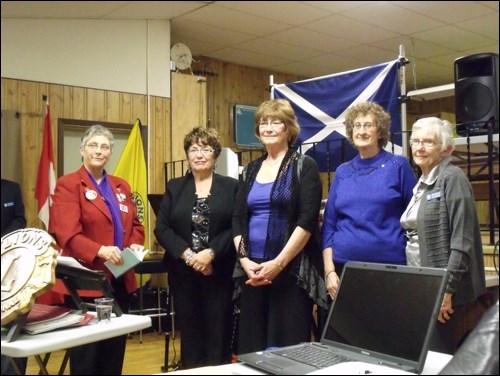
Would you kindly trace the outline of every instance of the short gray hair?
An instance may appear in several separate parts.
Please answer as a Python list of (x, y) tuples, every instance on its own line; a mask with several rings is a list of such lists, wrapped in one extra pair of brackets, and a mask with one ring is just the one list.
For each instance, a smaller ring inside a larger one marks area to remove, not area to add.
[(95, 136), (101, 135), (106, 137), (109, 141), (111, 150), (113, 149), (114, 143), (114, 137), (113, 135), (109, 129), (99, 124), (95, 124), (97, 125), (93, 125), (87, 129), (84, 135), (82, 136), (81, 141), (81, 147), (85, 146), (88, 140)]
[(445, 151), (451, 145), (451, 152), (455, 150), (454, 133), (453, 128), (451, 124), (448, 120), (443, 120), (439, 118), (435, 117), (426, 117), (418, 120), (414, 123), (412, 128), (412, 132), (418, 129), (433, 129), (436, 138), (441, 144), (441, 151)]

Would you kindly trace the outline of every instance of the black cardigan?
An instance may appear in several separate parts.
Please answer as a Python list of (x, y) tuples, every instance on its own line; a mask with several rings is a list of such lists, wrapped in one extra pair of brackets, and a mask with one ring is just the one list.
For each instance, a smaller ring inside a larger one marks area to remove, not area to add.
[[(304, 154), (300, 171), (300, 177), (298, 177), (298, 168), (294, 168), (293, 173), (294, 177), (292, 181), (292, 198), (286, 215), (288, 223), (288, 232), (283, 240), (286, 244), (295, 227), (299, 226), (306, 230), (311, 232), (311, 236), (305, 247), (287, 266), (284, 271), (296, 276), (298, 285), (305, 290), (313, 301), (325, 309), (329, 306), (323, 274), (323, 265), (319, 226), (319, 213), (322, 195), (322, 186), (317, 164), (311, 157)], [(240, 183), (235, 211), (233, 219), (233, 236), (241, 235), (244, 243), (248, 233), (248, 215), (247, 198), (258, 171), (267, 155), (266, 154), (249, 164), (246, 168), (248, 173)], [(234, 270), (235, 286), (233, 298), (237, 298), (241, 291), (241, 287), (246, 279), (246, 274), (238, 261)], [(300, 155), (291, 148), (285, 156), (281, 164), (278, 176), (290, 159), (296, 165)], [(244, 256), (240, 248), (239, 255)]]
[[(290, 203), (289, 210), (286, 214), (289, 224), (289, 233), (284, 240), (286, 244), (296, 225), (314, 234), (318, 227), (319, 213), (322, 195), (322, 186), (317, 165), (314, 159), (308, 156), (303, 156), (300, 179), (297, 175), (297, 169), (293, 170), (294, 177), (291, 189), (292, 193), (292, 199)], [(249, 164), (246, 169), (254, 172), (249, 174), (245, 180), (241, 181), (237, 199), (237, 203), (233, 219), (233, 236), (240, 236), (247, 237), (248, 217), (247, 201), (248, 195), (253, 184), (257, 173), (261, 166), (263, 161), (267, 156), (267, 154)], [(298, 159), (298, 153), (291, 150), (289, 150), (280, 167), (280, 172), (289, 159), (293, 158)], [(297, 163), (296, 159), (293, 163)]]

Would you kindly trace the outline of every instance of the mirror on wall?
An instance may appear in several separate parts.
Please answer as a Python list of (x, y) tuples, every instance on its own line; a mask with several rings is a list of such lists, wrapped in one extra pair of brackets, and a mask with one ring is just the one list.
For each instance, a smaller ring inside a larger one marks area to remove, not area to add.
[[(64, 119), (60, 118), (58, 121), (58, 164), (57, 173), (58, 177), (77, 170), (82, 166), (82, 162), (80, 152), (80, 145), (81, 139), (88, 127), (97, 124), (103, 125), (113, 133), (114, 139), (114, 146), (112, 155), (106, 167), (108, 173), (113, 174), (127, 142), (129, 136), (134, 124), (117, 123), (113, 123), (98, 121), (91, 121), (71, 119)], [(147, 130), (143, 124), (142, 131), (142, 140), (146, 145), (147, 135)], [(145, 144), (145, 150), (148, 150)]]

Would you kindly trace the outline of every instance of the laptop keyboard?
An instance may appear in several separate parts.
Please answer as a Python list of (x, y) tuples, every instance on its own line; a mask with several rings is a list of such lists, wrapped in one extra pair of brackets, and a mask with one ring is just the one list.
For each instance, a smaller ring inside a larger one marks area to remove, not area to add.
[(351, 361), (351, 360), (343, 356), (339, 355), (320, 349), (320, 348), (307, 345), (291, 349), (280, 349), (272, 351), (272, 353), (301, 362), (320, 369), (328, 367), (339, 363)]

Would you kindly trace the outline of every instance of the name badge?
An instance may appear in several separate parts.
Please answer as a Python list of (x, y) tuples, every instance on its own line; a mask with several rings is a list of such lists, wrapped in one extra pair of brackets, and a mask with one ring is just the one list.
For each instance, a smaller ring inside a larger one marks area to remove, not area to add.
[(433, 194), (428, 194), (426, 198), (427, 198), (427, 201), (434, 200), (432, 199), (440, 198), (441, 196), (441, 192), (439, 191), (440, 192), (431, 193)]
[(126, 195), (122, 193), (117, 193), (116, 196), (118, 201), (121, 202), (125, 201), (126, 197)]
[(88, 190), (85, 194), (86, 198), (89, 200), (93, 200), (97, 198), (97, 192), (93, 190)]
[(120, 210), (126, 213), (128, 213), (128, 207), (126, 205), (120, 204)]
[(5, 204), (4, 202), (4, 207), (12, 207), (14, 206), (14, 202), (6, 202)]

